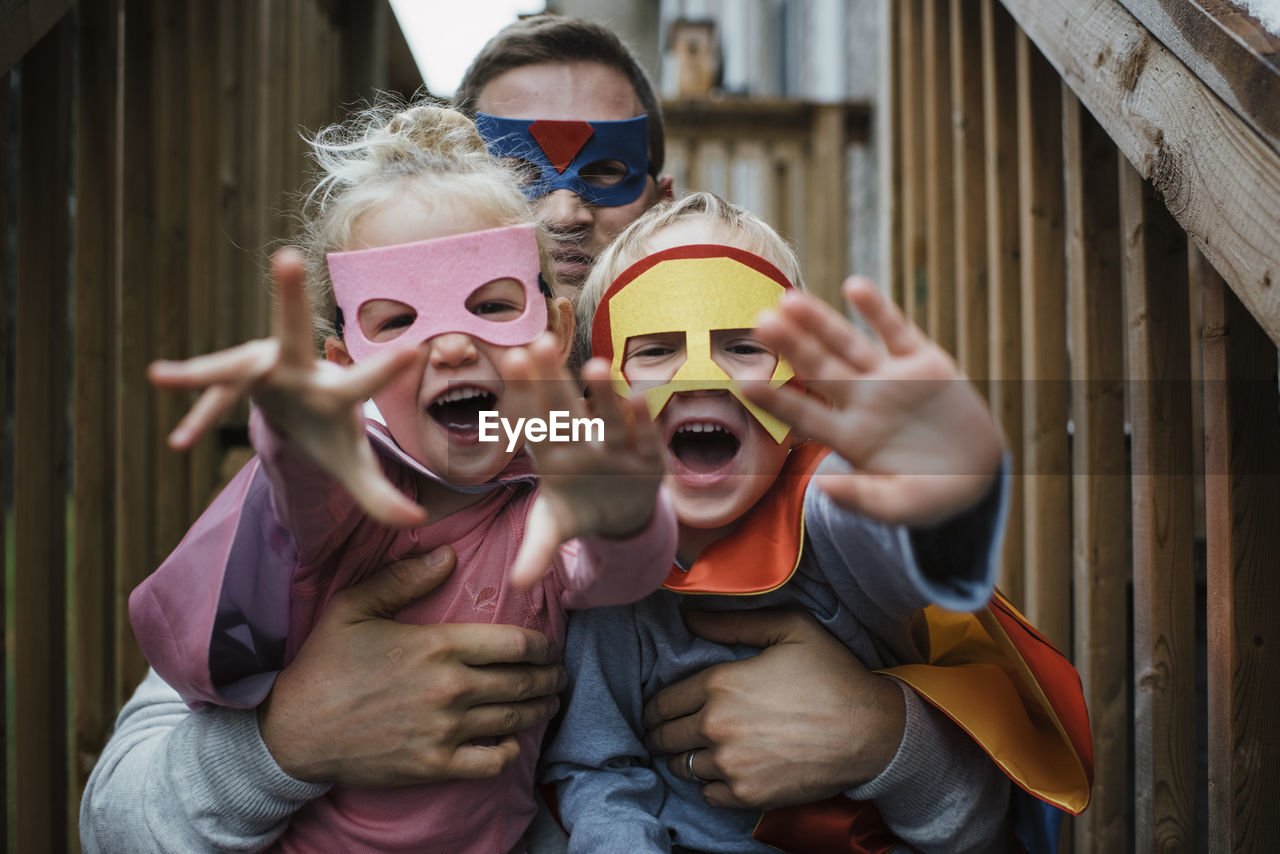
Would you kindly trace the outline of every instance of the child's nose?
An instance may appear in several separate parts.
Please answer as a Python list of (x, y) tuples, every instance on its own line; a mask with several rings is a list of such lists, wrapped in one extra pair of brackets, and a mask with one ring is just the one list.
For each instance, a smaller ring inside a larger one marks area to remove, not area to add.
[(452, 367), (470, 363), (477, 358), (477, 349), (471, 336), (461, 333), (454, 332), (441, 334), (429, 340), (430, 353), (429, 360), (431, 365)]

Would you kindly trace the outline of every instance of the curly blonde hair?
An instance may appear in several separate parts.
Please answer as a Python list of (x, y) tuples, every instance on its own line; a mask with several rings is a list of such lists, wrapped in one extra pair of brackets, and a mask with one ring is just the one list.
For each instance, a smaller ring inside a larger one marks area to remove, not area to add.
[(650, 243), (655, 235), (683, 220), (704, 216), (723, 236), (725, 242), (758, 255), (771, 262), (800, 290), (805, 289), (798, 258), (792, 246), (760, 217), (711, 193), (695, 192), (676, 200), (662, 202), (654, 206), (619, 234), (599, 257), (584, 284), (576, 306), (575, 352), (584, 362), (590, 355), (591, 328), (595, 312), (607, 288), (629, 267), (650, 254)]
[[(326, 255), (350, 247), (353, 229), (359, 217), (394, 198), (409, 195), (429, 213), (448, 212), (460, 206), (492, 216), (496, 227), (536, 222), (515, 174), (491, 158), (473, 122), (458, 111), (426, 101), (405, 106), (384, 99), (344, 122), (324, 128), (308, 140), (316, 167), (314, 181), (304, 192), (300, 207), (301, 235), (298, 245), (305, 257), (316, 344), (338, 334), (335, 324), (336, 305)], [(543, 227), (537, 228), (542, 274), (554, 289), (554, 270)], [(553, 321), (558, 313), (548, 312)]]

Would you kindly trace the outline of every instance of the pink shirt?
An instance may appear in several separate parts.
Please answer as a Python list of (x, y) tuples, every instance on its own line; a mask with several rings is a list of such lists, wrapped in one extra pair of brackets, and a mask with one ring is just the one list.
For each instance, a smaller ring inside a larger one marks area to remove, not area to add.
[[(278, 617), (256, 618), (249, 612), (285, 589), (245, 573), (288, 572), (287, 617), (281, 666), (292, 659), (333, 595), (397, 559), (449, 544), (457, 551), (457, 567), (439, 588), (396, 614), (399, 621), (417, 623), (504, 623), (539, 630), (563, 648), (566, 608), (634, 602), (660, 586), (675, 555), (675, 515), (664, 491), (648, 528), (626, 540), (591, 538), (563, 544), (542, 583), (522, 592), (505, 584), (505, 574), (519, 547), (536, 489), (528, 481), (528, 455), (519, 455), (502, 475), (510, 482), (491, 491), (474, 505), (418, 529), (388, 529), (369, 520), (340, 486), (254, 416), (253, 435), (259, 454), (215, 501), (162, 566), (130, 596), (130, 614), (138, 639), (153, 666), (190, 704), (253, 705), (264, 696), (275, 673), (251, 674), (243, 648), (257, 649), (256, 660), (269, 658)], [(496, 778), (377, 789), (338, 785), (299, 811), (274, 849), (292, 852), (504, 852), (521, 850), (521, 839), (534, 813), (534, 770), (544, 726), (520, 733), (521, 759)], [(275, 516), (266, 524), (244, 512), (262, 482), (265, 473)], [(382, 456), (387, 475), (406, 495), (415, 496), (417, 478), (406, 466)], [(242, 565), (246, 531), (260, 541), (254, 565)]]

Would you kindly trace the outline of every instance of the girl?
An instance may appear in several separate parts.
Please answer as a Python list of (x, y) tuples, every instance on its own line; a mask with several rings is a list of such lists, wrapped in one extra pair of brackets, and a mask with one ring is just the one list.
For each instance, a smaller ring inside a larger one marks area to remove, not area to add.
[[(600, 364), (586, 367), (605, 439), (593, 445), (548, 443), (538, 449), (541, 484), (535, 485), (531, 454), (482, 438), (481, 414), (587, 413), (563, 367), (571, 336), (572, 314), (565, 299), (553, 299), (539, 271), (549, 269), (526, 203), (513, 177), (491, 161), (471, 122), (452, 110), (421, 105), (394, 115), (372, 111), (351, 127), (323, 131), (313, 143), (322, 174), (307, 204), (306, 265), (327, 361), (313, 361), (301, 258), (279, 252), (272, 267), (279, 295), (274, 338), (181, 363), (155, 363), (150, 376), (159, 386), (207, 389), (170, 438), (184, 448), (244, 393), (252, 395), (251, 433), (258, 455), (220, 495), (162, 567), (130, 596), (131, 622), (152, 666), (192, 704), (251, 706), (264, 699), (276, 672), (293, 657), (332, 596), (391, 561), (451, 543), (459, 568), (440, 588), (397, 615), (408, 622), (504, 622), (539, 630), (562, 643), (566, 608), (631, 602), (657, 587), (674, 550), (673, 512), (660, 494), (661, 446), (642, 404), (615, 398)], [(466, 779), (390, 790), (337, 786), (296, 814), (277, 847), (287, 851), (515, 851), (534, 811), (533, 774), (541, 727), (457, 754), (455, 776)], [(520, 758), (497, 776), (489, 776), (517, 751)]]

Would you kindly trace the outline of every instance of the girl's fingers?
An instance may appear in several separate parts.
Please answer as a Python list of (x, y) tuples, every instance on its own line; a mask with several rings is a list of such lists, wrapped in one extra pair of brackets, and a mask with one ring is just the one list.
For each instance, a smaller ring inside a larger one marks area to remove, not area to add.
[(218, 384), (206, 389), (169, 435), (168, 440), (169, 446), (180, 451), (188, 448), (241, 398), (242, 389), (228, 385)]
[(427, 515), (425, 510), (394, 487), (387, 479), (378, 464), (367, 442), (361, 437), (361, 443), (349, 470), (338, 476), (358, 504), (376, 521), (392, 527), (411, 527), (426, 523)]
[(634, 420), (633, 411), (624, 406), (624, 400), (618, 396), (609, 378), (608, 367), (603, 361), (593, 359), (583, 366), (582, 377), (586, 380), (591, 392), (591, 407), (593, 415), (602, 419), (604, 423), (604, 442), (612, 448), (626, 448), (630, 446), (633, 438), (631, 422)]
[(874, 370), (882, 360), (883, 354), (871, 340), (842, 314), (816, 297), (797, 291), (786, 295), (779, 310), (791, 320), (794, 326), (817, 339), (832, 354), (846, 362), (859, 372), (866, 373)]
[(566, 537), (562, 534), (561, 526), (546, 495), (539, 495), (531, 509), (525, 527), (525, 535), (511, 569), (510, 583), (518, 589), (528, 589), (548, 572), (557, 548)]
[(167, 388), (200, 388), (221, 384), (233, 384), (247, 387), (269, 371), (276, 361), (279, 343), (269, 339), (248, 342), (229, 349), (180, 361), (159, 360), (148, 366), (148, 376), (155, 386)]
[(890, 355), (899, 356), (913, 353), (924, 341), (923, 336), (907, 319), (893, 302), (885, 298), (867, 278), (855, 276), (846, 280), (843, 290), (846, 299), (867, 321), (880, 337)]
[(290, 365), (305, 365), (314, 360), (314, 349), (309, 304), (304, 288), (305, 280), (304, 262), (301, 255), (297, 250), (287, 247), (276, 252), (272, 259), (272, 275), (276, 290), (276, 298), (273, 323), (276, 337), (280, 340), (282, 363)]
[(411, 350), (402, 350), (380, 354), (362, 363), (356, 363), (348, 368), (341, 369), (341, 384), (339, 393), (344, 402), (359, 403), (367, 399), (412, 366), (421, 364), (426, 355), (428, 345), (425, 343)]

